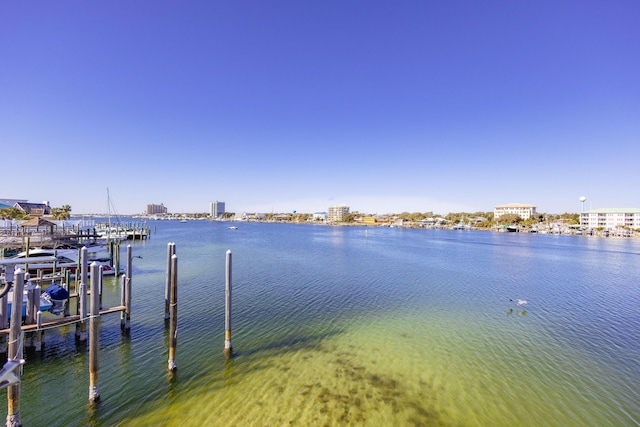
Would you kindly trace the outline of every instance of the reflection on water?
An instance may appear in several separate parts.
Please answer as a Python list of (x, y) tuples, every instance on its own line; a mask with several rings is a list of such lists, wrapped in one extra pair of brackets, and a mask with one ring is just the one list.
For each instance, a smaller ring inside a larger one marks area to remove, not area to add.
[[(194, 221), (186, 224), (159, 221), (150, 240), (133, 243), (134, 261), (132, 332), (129, 337), (120, 336), (118, 315), (102, 319), (100, 365), (101, 405), (89, 410), (87, 350), (75, 344), (72, 331), (47, 332), (45, 354), (28, 359), (23, 380), (22, 418), (24, 425), (128, 425), (372, 425), (628, 425), (640, 422), (640, 401), (636, 384), (640, 380), (638, 292), (640, 241), (519, 234), (271, 224), (242, 224), (232, 232), (222, 223)], [(175, 242), (179, 259), (179, 289), (177, 373), (167, 374), (168, 342), (164, 318), (164, 269), (167, 242)], [(224, 265), (226, 249), (233, 250), (234, 311), (233, 326), (234, 359), (224, 360)], [(105, 281), (105, 298), (118, 305), (117, 283)], [(527, 299), (527, 305), (517, 306), (517, 299)]]

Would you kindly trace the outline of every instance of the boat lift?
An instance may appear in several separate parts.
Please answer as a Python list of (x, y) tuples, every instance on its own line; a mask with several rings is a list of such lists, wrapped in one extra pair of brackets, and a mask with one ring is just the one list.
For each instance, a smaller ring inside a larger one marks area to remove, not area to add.
[(16, 265), (24, 265), (42, 263), (52, 263), (58, 260), (55, 256), (47, 256), (43, 257), (32, 257), (18, 258), (0, 259), (0, 299), (9, 292), (14, 279), (14, 272)]

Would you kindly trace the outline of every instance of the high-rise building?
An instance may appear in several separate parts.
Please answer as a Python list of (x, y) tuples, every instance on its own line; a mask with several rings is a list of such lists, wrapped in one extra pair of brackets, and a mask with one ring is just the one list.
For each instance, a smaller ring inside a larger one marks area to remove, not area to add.
[(167, 208), (162, 204), (158, 205), (154, 204), (148, 204), (146, 208), (146, 214), (149, 215), (162, 214), (166, 214), (167, 212)]
[(327, 219), (328, 222), (335, 222), (342, 221), (343, 217), (349, 212), (349, 207), (345, 205), (339, 205), (337, 206), (331, 206), (328, 208)]
[(225, 203), (220, 201), (210, 202), (210, 216), (213, 218), (219, 218), (226, 212), (225, 209)]

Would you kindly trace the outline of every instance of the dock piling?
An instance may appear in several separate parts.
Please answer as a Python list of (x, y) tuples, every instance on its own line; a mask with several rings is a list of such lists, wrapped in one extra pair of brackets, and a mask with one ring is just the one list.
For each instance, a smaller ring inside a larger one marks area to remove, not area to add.
[(87, 306), (88, 269), (87, 248), (83, 246), (80, 251), (80, 261), (78, 267), (80, 270), (80, 282), (77, 286), (78, 290), (77, 305), (78, 303), (78, 313), (80, 320), (76, 325), (76, 336), (81, 341), (87, 341), (87, 336), (86, 327), (87, 329), (86, 320), (88, 311)]
[[(15, 272), (15, 278), (13, 286), (13, 299), (11, 311), (10, 327), (8, 349), (8, 360), (22, 361), (22, 333), (21, 329), (22, 317), (22, 307), (24, 283), (24, 271), (18, 268)], [(20, 417), (20, 383), (8, 385), (7, 393), (8, 405), (6, 423), (6, 427), (18, 427), (22, 425)], [(17, 375), (21, 376), (18, 370)]]
[(36, 352), (41, 352), (42, 350), (43, 339), (42, 320), (42, 311), (38, 310), (36, 316), (36, 320), (37, 328), (33, 342), (34, 348)]
[(170, 282), (171, 286), (170, 293), (170, 305), (169, 309), (170, 313), (169, 349), (168, 371), (174, 371), (178, 369), (175, 361), (177, 342), (177, 280), (178, 258), (174, 253), (171, 258), (171, 278)]
[(232, 285), (232, 257), (231, 250), (227, 250), (226, 254), (225, 295), (225, 339), (223, 355), (227, 358), (231, 358), (233, 355), (231, 336), (231, 305), (232, 297), (231, 299)]
[(126, 275), (130, 280), (132, 277), (132, 257), (133, 259), (132, 252), (132, 246), (129, 244), (126, 249), (127, 258), (126, 261)]
[(125, 278), (125, 318), (124, 329), (125, 333), (129, 332), (131, 328), (130, 322), (131, 318), (131, 295), (132, 295), (131, 291), (132, 287), (130, 278)]
[(164, 319), (167, 320), (170, 318), (170, 308), (169, 310), (170, 302), (171, 276), (171, 262), (172, 256), (176, 254), (175, 243), (168, 243), (167, 246), (166, 275), (165, 273), (165, 308)]
[(37, 325), (37, 329), (32, 335), (32, 340), (31, 345), (35, 351), (40, 352), (42, 349), (42, 313), (40, 305), (41, 291), (42, 290), (40, 285), (36, 285), (34, 291), (34, 305), (33, 310), (35, 314), (34, 321)]
[[(8, 300), (8, 296), (6, 293), (0, 300), (0, 329), (5, 329), (9, 327), (9, 317)], [(6, 335), (0, 335), (0, 353), (6, 353), (7, 349), (7, 341)]]
[(100, 296), (98, 290), (102, 284), (102, 279), (103, 267), (94, 262), (91, 265), (91, 294), (90, 325), (89, 360), (90, 381), (89, 390), (89, 398), (90, 402), (97, 402), (100, 398), (98, 383), (99, 371), (99, 339), (100, 317)]
[(68, 295), (66, 301), (63, 313), (63, 317), (71, 316), (70, 315), (71, 293), (71, 273), (68, 269), (65, 273), (65, 280), (63, 284), (62, 283), (63, 288), (67, 291)]

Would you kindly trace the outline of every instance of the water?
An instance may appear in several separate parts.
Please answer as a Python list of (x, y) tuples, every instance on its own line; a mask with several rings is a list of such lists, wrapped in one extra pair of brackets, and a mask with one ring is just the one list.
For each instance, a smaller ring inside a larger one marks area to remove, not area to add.
[[(337, 425), (390, 426), (501, 426), (524, 425), (553, 426), (624, 426), (640, 424), (640, 291), (640, 241), (507, 233), (242, 223), (237, 230), (228, 230), (228, 224), (199, 221), (184, 222), (151, 222), (151, 240), (132, 243), (134, 258), (132, 328), (129, 338), (121, 336), (117, 313), (102, 318), (99, 386), (102, 400), (95, 407), (89, 404), (88, 348), (75, 346), (73, 329), (47, 332), (43, 356), (29, 355), (22, 382), (21, 416), (24, 426), (228, 426)], [(167, 242), (175, 242), (179, 259), (177, 373), (168, 374), (168, 333), (163, 317)], [(224, 360), (224, 267), (227, 248), (233, 252), (233, 360)], [(119, 304), (117, 285), (110, 279), (105, 279), (105, 307)], [(518, 297), (529, 301), (525, 307), (515, 307)]]

